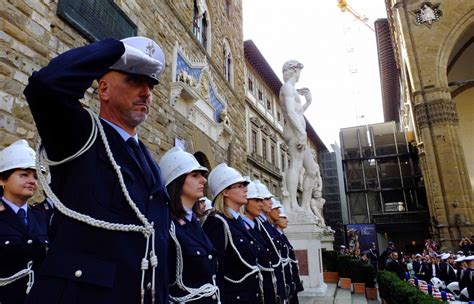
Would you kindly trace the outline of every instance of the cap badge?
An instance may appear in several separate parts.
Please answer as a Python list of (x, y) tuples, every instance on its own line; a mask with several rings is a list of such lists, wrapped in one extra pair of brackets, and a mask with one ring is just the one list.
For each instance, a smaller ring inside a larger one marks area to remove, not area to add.
[(153, 57), (154, 51), (155, 53), (155, 46), (154, 48), (153, 42), (150, 41), (148, 45), (146, 46), (147, 54), (148, 56)]

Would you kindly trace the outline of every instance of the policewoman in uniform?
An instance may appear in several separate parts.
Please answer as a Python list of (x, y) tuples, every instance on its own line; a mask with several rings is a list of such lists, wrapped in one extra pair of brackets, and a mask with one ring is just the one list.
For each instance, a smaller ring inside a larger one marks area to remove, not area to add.
[(295, 303), (293, 304), (299, 303), (297, 293), (303, 291), (304, 289), (301, 279), (299, 275), (299, 267), (298, 262), (295, 255), (294, 249), (290, 242), (284, 233), (283, 230), (287, 228), (288, 224), (288, 218), (283, 207), (280, 210), (280, 214), (277, 223), (277, 229), (279, 232), (283, 241), (288, 249), (289, 266), (291, 270), (292, 279), (291, 281), (292, 287), (290, 290), (291, 294), (290, 295), (290, 299), (289, 303)]
[(258, 263), (263, 279), (264, 299), (264, 303), (273, 304), (279, 303), (280, 299), (277, 294), (276, 278), (272, 266), (272, 253), (260, 231), (257, 228), (256, 218), (262, 213), (263, 205), (263, 200), (264, 196), (255, 182), (250, 182), (247, 187), (248, 191), (247, 196), (248, 203), (242, 207), (243, 211), (243, 218), (248, 230), (257, 242), (258, 248)]
[(270, 222), (271, 220), (269, 216), (272, 210), (272, 206), (279, 207), (272, 202), (274, 201), (273, 196), (265, 185), (257, 180), (254, 182), (260, 190), (264, 198), (263, 201), (262, 214), (257, 219), (257, 228), (266, 241), (272, 257), (272, 265), (277, 282), (277, 293), (280, 300), (283, 303), (288, 300), (288, 295), (284, 273), (283, 262), (281, 255), (283, 248), (283, 244), (279, 236), (279, 234), (275, 226)]
[(170, 198), (170, 209), (172, 221), (170, 231), (169, 260), (170, 276), (169, 280), (170, 288), (170, 302), (177, 303), (217, 303), (219, 295), (218, 288), (216, 284), (217, 262), (217, 253), (209, 239), (204, 232), (193, 208), (203, 196), (206, 180), (205, 175), (208, 169), (200, 165), (193, 155), (184, 151), (178, 147), (174, 147), (164, 154), (159, 163)]
[(262, 284), (257, 260), (258, 252), (258, 247), (254, 238), (248, 231), (238, 209), (247, 203), (247, 182), (237, 170), (223, 163), (216, 166), (209, 174), (208, 181), (216, 212), (209, 215), (203, 227), (218, 253), (218, 267), (217, 282), (220, 290), (222, 304), (241, 303), (255, 304), (261, 302)]
[[(168, 244), (170, 219), (168, 205), (169, 200), (159, 167), (139, 138), (138, 126), (145, 121), (152, 107), (152, 91), (165, 67), (165, 58), (160, 46), (152, 40), (144, 37), (134, 37), (121, 40), (107, 39), (68, 51), (51, 60), (47, 66), (32, 74), (24, 93), (28, 102), (46, 153), (37, 156), (49, 165), (51, 173), (51, 188), (47, 184), (43, 176), (39, 174), (39, 180), (54, 205), (54, 213), (51, 225), (53, 238), (50, 243), (50, 247), (26, 303), (52, 304), (65, 303), (69, 304), (144, 303), (169, 303), (168, 288)], [(94, 80), (98, 80), (97, 93), (100, 105), (99, 115), (82, 107), (80, 101)]]
[(0, 304), (11, 304), (24, 303), (27, 292), (32, 286), (34, 273), (45, 257), (48, 243), (48, 228), (49, 214), (42, 209), (30, 206), (27, 201), (36, 193), (38, 183), (35, 167), (35, 153), (24, 139), (15, 142), (0, 152), (0, 248)]

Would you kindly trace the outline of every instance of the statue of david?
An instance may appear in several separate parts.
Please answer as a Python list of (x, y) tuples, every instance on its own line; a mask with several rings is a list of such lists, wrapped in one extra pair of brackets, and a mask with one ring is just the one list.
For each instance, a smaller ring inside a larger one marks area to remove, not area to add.
[[(312, 191), (317, 181), (318, 168), (311, 151), (307, 144), (306, 122), (304, 117), (304, 113), (313, 100), (309, 88), (296, 89), (295, 86), (299, 80), (301, 71), (304, 66), (299, 62), (295, 60), (289, 60), (282, 67), (284, 83), (281, 87), (279, 97), (285, 121), (283, 133), (284, 138), (287, 145), (291, 161), (286, 176), (286, 186), (289, 196), (286, 208), (293, 211), (306, 211), (311, 213), (310, 203)], [(303, 181), (303, 189), (302, 208), (298, 205), (297, 196), (298, 181), (301, 172), (304, 167), (305, 173)], [(300, 96), (305, 97), (305, 103), (302, 104)]]

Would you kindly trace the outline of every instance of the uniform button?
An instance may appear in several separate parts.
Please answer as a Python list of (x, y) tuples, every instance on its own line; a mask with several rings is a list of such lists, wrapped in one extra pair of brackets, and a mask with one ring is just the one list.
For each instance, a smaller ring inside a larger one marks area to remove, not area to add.
[(269, 251), (269, 248), (267, 248), (267, 251)]
[(259, 293), (256, 293), (256, 296), (259, 297)]
[(217, 296), (216, 298), (216, 295), (213, 295), (212, 298), (214, 300), (216, 300)]
[(8, 245), (10, 243), (7, 239), (7, 241), (5, 241), (5, 245)]
[(210, 259), (211, 261), (213, 257), (210, 253), (208, 256), (209, 261)]
[(27, 244), (32, 244), (33, 242), (30, 238), (27, 242)]
[(199, 255), (200, 255), (200, 251), (197, 251), (196, 254)]
[(74, 274), (76, 278), (77, 277), (78, 278), (82, 276), (82, 271), (81, 270), (77, 270)]
[(236, 299), (240, 299), (240, 296), (236, 296)]
[(240, 242), (243, 242), (243, 239), (240, 239)]
[(150, 195), (149, 198), (149, 200), (153, 200), (153, 195)]
[(259, 276), (257, 274), (255, 278), (258, 279), (259, 279)]
[(249, 242), (253, 245), (255, 243), (252, 241)]
[(150, 290), (151, 290), (151, 283), (150, 281), (147, 285), (147, 289)]

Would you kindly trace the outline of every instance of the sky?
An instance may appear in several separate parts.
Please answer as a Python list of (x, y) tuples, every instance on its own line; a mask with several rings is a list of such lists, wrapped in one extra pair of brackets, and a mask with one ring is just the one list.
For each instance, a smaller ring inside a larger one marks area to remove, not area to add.
[[(329, 149), (331, 144), (339, 140), (339, 129), (346, 127), (382, 122), (383, 118), (380, 82), (375, 33), (347, 12), (343, 12), (338, 8), (336, 0), (295, 0), (291, 1), (275, 0), (243, 0), (244, 40), (252, 40), (275, 72), (282, 79), (281, 67), (288, 59), (295, 59), (304, 64), (300, 79), (296, 86), (310, 88), (313, 102), (304, 114)], [(370, 25), (378, 18), (386, 18), (384, 0), (346, 0), (349, 5), (360, 14), (366, 16)]]

